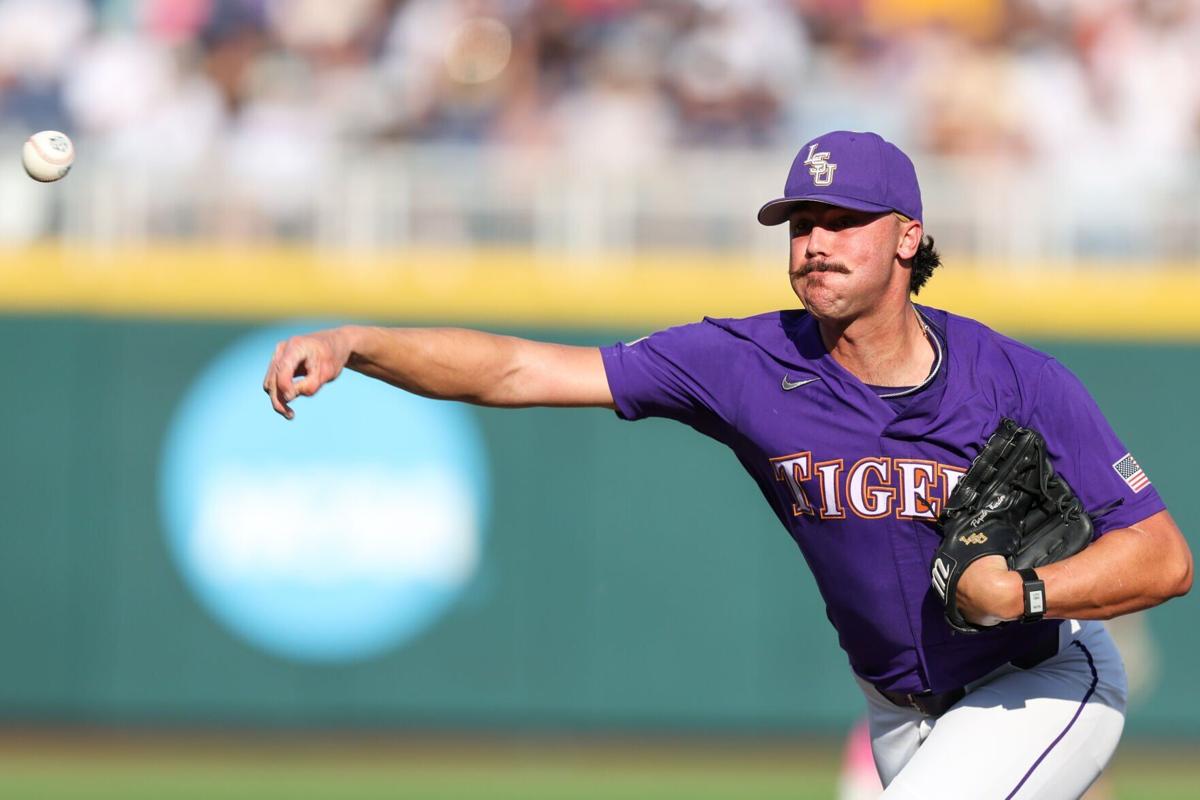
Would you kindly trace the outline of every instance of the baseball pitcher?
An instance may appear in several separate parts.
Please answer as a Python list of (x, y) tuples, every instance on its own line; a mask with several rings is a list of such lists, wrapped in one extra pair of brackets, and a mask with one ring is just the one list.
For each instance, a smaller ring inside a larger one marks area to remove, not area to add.
[(1083, 385), (1056, 360), (967, 318), (912, 302), (941, 260), (924, 230), (921, 194), (912, 160), (877, 134), (837, 131), (805, 143), (791, 166), (783, 196), (764, 205), (757, 216), (764, 225), (786, 225), (790, 236), (789, 278), (803, 308), (739, 319), (712, 319), (662, 331), (635, 342), (596, 348), (562, 346), (457, 329), (336, 328), (279, 343), (263, 383), (275, 410), (290, 420), (297, 396), (311, 396), (346, 367), (420, 395), (494, 406), (592, 406), (612, 409), (624, 420), (668, 416), (728, 445), (751, 476), (808, 563), (865, 699), (874, 758), (888, 798), (1079, 798), (1114, 753), (1124, 722), (1126, 686), (1121, 660), (1101, 620), (1154, 606), (1191, 589), (1192, 561), (1188, 546), (1134, 455), (1122, 444)]

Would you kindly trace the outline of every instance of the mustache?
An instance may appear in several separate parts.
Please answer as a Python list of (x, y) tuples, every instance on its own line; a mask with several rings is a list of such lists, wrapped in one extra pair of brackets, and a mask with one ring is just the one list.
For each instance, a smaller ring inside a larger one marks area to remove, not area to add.
[(798, 269), (793, 272), (794, 277), (803, 277), (808, 275), (813, 272), (831, 272), (843, 274), (849, 274), (850, 270), (841, 262), (814, 259), (807, 261)]

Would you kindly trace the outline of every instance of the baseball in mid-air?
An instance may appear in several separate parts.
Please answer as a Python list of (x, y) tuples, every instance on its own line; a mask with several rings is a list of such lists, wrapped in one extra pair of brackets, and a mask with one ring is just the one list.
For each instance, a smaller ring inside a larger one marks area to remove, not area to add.
[(34, 134), (23, 144), (22, 159), (25, 170), (31, 178), (40, 182), (52, 182), (63, 178), (70, 170), (75, 158), (74, 146), (67, 135), (58, 131), (46, 130)]

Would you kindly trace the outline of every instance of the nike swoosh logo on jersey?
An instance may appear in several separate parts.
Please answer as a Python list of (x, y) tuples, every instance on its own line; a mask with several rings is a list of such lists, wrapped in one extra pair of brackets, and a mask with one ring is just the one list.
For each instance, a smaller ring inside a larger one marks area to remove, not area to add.
[(789, 391), (806, 385), (822, 379), (818, 377), (799, 381), (790, 381), (785, 373), (782, 383), (782, 389), (785, 391)]

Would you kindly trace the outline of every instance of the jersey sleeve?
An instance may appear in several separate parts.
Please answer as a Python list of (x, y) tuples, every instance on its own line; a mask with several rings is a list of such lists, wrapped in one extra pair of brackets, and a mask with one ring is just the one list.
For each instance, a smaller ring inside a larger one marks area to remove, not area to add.
[(1057, 360), (1049, 359), (1042, 367), (1030, 414), (1030, 425), (1044, 436), (1053, 466), (1075, 491), (1094, 520), (1097, 535), (1131, 525), (1165, 509), (1165, 504), (1128, 449), (1122, 443), (1081, 381)]
[(739, 361), (734, 351), (737, 339), (721, 328), (707, 321), (666, 329), (628, 344), (621, 343), (601, 348), (606, 374), (619, 417), (628, 420), (656, 417), (670, 418), (685, 423), (710, 436), (722, 440), (736, 427), (738, 397), (742, 384)]

